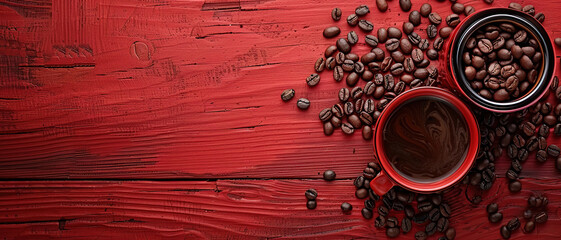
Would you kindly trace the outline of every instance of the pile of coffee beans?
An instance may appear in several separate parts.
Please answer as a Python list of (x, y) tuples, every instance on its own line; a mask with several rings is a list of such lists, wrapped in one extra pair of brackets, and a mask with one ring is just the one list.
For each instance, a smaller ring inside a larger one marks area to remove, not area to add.
[[(334, 25), (324, 29), (323, 36), (328, 39), (336, 39), (315, 62), (313, 73), (306, 77), (307, 86), (313, 87), (319, 84), (322, 72), (331, 71), (335, 83), (345, 81), (346, 86), (340, 89), (333, 105), (320, 111), (319, 115), (325, 136), (332, 135), (337, 127), (347, 136), (362, 128), (362, 137), (366, 140), (372, 139), (373, 126), (383, 110), (394, 98), (408, 89), (423, 86), (440, 86), (437, 69), (431, 66), (431, 61), (437, 60), (444, 43), (461, 20), (461, 15), (471, 15), (476, 9), (451, 0), (451, 13), (444, 17), (433, 11), (431, 4), (425, 2), (416, 11), (410, 0), (399, 0), (401, 10), (410, 13), (400, 29), (395, 27), (380, 27), (374, 32), (374, 24), (366, 18), (372, 10), (366, 5), (357, 6), (354, 12), (345, 17), (340, 7), (332, 9), (331, 18), (337, 23), (342, 17), (350, 27), (358, 27), (359, 31), (351, 31), (340, 37), (341, 29)], [(478, 109), (473, 109), (479, 124), (481, 135), (480, 149), (473, 167), (462, 181), (466, 188), (477, 188), (484, 191), (491, 189), (496, 179), (495, 161), (505, 153), (511, 160), (511, 165), (506, 174), (511, 192), (519, 192), (523, 188), (519, 177), (522, 171), (522, 165), (534, 151), (538, 162), (544, 162), (550, 157), (556, 158), (556, 166), (561, 171), (560, 148), (552, 144), (548, 145), (546, 139), (552, 130), (554, 136), (561, 136), (561, 104), (547, 102), (549, 91), (541, 101), (531, 107), (512, 114), (493, 113)], [(465, 73), (472, 85), (482, 96), (495, 101), (508, 101), (523, 95), (536, 82), (539, 67), (543, 60), (540, 48), (531, 34), (511, 23), (493, 23), (482, 28), (470, 38), (464, 55)], [(365, 219), (374, 219), (375, 228), (384, 228), (388, 237), (394, 237), (410, 232), (413, 224), (424, 224), (424, 231), (415, 232), (415, 239), (424, 239), (438, 232), (442, 233), (442, 239), (455, 239), (456, 231), (450, 225), (451, 208), (442, 198), (442, 194), (417, 194), (396, 186), (383, 196), (377, 196), (370, 187), (370, 182), (382, 169), (375, 158), (354, 181), (356, 198), (365, 200), (361, 213)], [(528, 220), (524, 226), (524, 232), (532, 232), (535, 223), (547, 221), (547, 198), (533, 196), (523, 217)], [(514, 218), (500, 228), (500, 234), (505, 238), (521, 226), (520, 218)], [(493, 223), (501, 223), (503, 216), (495, 202), (487, 206), (488, 220)], [(533, 6), (511, 3), (509, 7), (534, 15), (537, 20), (544, 22), (545, 16), (536, 12)], [(308, 209), (316, 209), (317, 190), (309, 189), (306, 193)], [(557, 99), (561, 99), (561, 89), (556, 76), (550, 90)], [(287, 89), (280, 94), (283, 101), (290, 101), (295, 95), (294, 89)], [(356, 44), (372, 47), (369, 52), (361, 54), (352, 51)], [(376, 0), (376, 6), (379, 12), (388, 11), (388, 3), (384, 0)], [(350, 214), (354, 206), (345, 201), (341, 206), (343, 214)], [(327, 169), (322, 176), (327, 181), (335, 180), (335, 172)], [(299, 109), (307, 109), (311, 101), (300, 98), (297, 103)], [(421, 29), (427, 33), (414, 32), (421, 24), (421, 18), (427, 18), (429, 23)], [(467, 199), (476, 206), (483, 200), (479, 194)], [(393, 214), (403, 212), (404, 217), (400, 220)], [(561, 47), (561, 38), (555, 40), (555, 44)], [(490, 4), (493, 0), (484, 0)]]
[(487, 99), (499, 102), (505, 102), (523, 96), (535, 85), (539, 75), (540, 67), (543, 62), (543, 57), (539, 44), (532, 34), (514, 23), (508, 22), (487, 24), (476, 31), (472, 36), (468, 38), (462, 57), (464, 66), (464, 74), (474, 90), (478, 91), (479, 95)]

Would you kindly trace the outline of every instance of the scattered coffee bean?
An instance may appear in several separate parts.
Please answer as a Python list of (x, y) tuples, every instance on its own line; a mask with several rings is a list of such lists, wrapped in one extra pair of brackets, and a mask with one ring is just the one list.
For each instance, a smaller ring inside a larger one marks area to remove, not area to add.
[(324, 37), (327, 38), (332, 38), (338, 36), (340, 33), (340, 29), (338, 27), (334, 26), (330, 27), (328, 27), (324, 29), (323, 34)]
[(299, 98), (301, 99), (298, 99), (297, 103), (297, 107), (300, 109), (304, 110), (308, 109), (310, 105), (310, 101), (308, 99), (304, 98)]
[(341, 9), (339, 8), (334, 8), (331, 13), (331, 16), (333, 20), (338, 21), (341, 19), (342, 13)]
[(555, 45), (557, 45), (557, 47), (561, 47), (561, 38), (555, 38), (554, 41)]
[(410, 22), (415, 26), (419, 26), (421, 23), (421, 15), (419, 11), (411, 11), (409, 15), (409, 22)]
[(501, 236), (505, 239), (509, 239), (511, 235), (511, 231), (507, 229), (506, 225), (502, 225), (504, 226), (501, 226), (500, 230)]
[(535, 223), (532, 221), (527, 221), (524, 226), (524, 233), (531, 233), (535, 228)]
[(399, 3), (400, 7), (402, 11), (407, 12), (410, 10), (412, 5), (411, 0), (400, 0)]
[(544, 223), (548, 220), (548, 216), (547, 213), (542, 211), (543, 212), (538, 212), (535, 216), (534, 218), (536, 223), (540, 224)]
[(508, 222), (506, 226), (509, 231), (513, 231), (517, 230), (520, 226), (520, 222), (518, 218), (519, 217), (515, 217), (513, 218)]
[(410, 219), (408, 218), (403, 218), (402, 221), (401, 226), (401, 230), (402, 228), (403, 233), (408, 233), (412, 228), (412, 224)]
[(498, 204), (494, 203), (490, 203), (492, 204), (487, 205), (487, 208), (486, 209), (488, 214), (492, 214), (498, 212)]
[(430, 22), (435, 25), (439, 25), (442, 21), (442, 19), (439, 14), (435, 12), (431, 12), (428, 17)]
[(560, 153), (561, 149), (556, 145), (552, 144), (547, 147), (547, 151), (548, 155), (554, 157), (558, 157)]
[(503, 217), (502, 213), (498, 212), (491, 214), (488, 216), (488, 218), (491, 223), (495, 223), (500, 222), (503, 218)]
[(311, 210), (316, 208), (317, 206), (317, 202), (314, 200), (311, 200), (307, 201), (307, 205), (306, 203), (307, 208)]
[(335, 180), (336, 176), (336, 173), (334, 171), (330, 170), (326, 170), (323, 174), (323, 179), (327, 181), (330, 181)]
[(288, 89), (284, 90), (281, 94), (281, 99), (284, 101), (288, 101), (293, 98), (295, 94), (295, 90), (293, 89)]
[(391, 227), (386, 229), (386, 235), (390, 238), (395, 238), (399, 236), (400, 232), (399, 228), (395, 227)]
[(463, 4), (459, 3), (454, 3), (451, 7), (452, 12), (457, 13), (455, 14), (459, 14), (463, 13), (465, 8)]
[(420, 10), (420, 12), (419, 10), (421, 16), (424, 17), (428, 17), (429, 15), (432, 11), (432, 7), (430, 4), (426, 3), (423, 3), (425, 4), (421, 5)]
[(360, 29), (366, 32), (371, 32), (373, 29), (373, 25), (370, 21), (362, 19), (362, 20), (359, 21), (358, 25)]
[(368, 209), (364, 208), (361, 211), (362, 216), (366, 219), (371, 219), (373, 216), (372, 211)]
[(342, 210), (344, 214), (350, 214), (352, 210), (352, 205), (349, 203), (345, 202), (341, 204), (341, 210)]
[(354, 13), (352, 14), (347, 17), (347, 21), (348, 25), (352, 26), (356, 26), (358, 24), (359, 20), (358, 16)]
[(355, 9), (355, 11), (356, 15), (361, 16), (363, 16), (370, 12), (369, 7), (366, 5), (361, 5), (359, 6)]
[(426, 232), (422, 231), (418, 231), (420, 232), (416, 232), (415, 235), (415, 239), (418, 240), (426, 240), (428, 236), (427, 236)]
[(383, 12), (387, 11), (388, 7), (387, 1), (385, 0), (376, 0), (376, 4), (379, 11), (382, 12)]

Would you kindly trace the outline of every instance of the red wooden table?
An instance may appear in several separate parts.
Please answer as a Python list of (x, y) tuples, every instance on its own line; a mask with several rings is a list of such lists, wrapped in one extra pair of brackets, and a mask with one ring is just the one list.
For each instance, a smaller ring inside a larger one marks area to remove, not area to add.
[[(333, 238), (343, 239), (384, 237), (386, 232), (373, 228), (373, 220), (364, 220), (360, 214), (361, 200), (355, 199), (352, 181), (372, 158), (374, 148), (358, 134), (344, 137), (340, 131), (328, 137), (324, 136), (317, 114), (322, 109), (333, 104), (337, 92), (344, 84), (326, 80), (312, 90), (303, 81), (313, 70), (313, 63), (333, 41), (321, 37), (322, 29), (335, 23), (329, 18), (332, 7), (340, 7), (346, 17), (358, 4), (369, 4), (371, 12), (366, 18), (373, 22), (375, 28), (401, 25), (408, 15), (400, 10), (396, 0), (390, 2), (390, 11), (380, 14), (372, 0), (355, 2), (302, 0), (246, 0), (169, 1), (101, 0), (0, 0), (0, 236), (4, 239), (164, 239)], [(497, 160), (497, 180), (480, 205), (470, 205), (460, 188), (447, 193), (446, 199), (453, 207), (452, 223), (460, 239), (499, 238), (499, 224), (488, 224), (484, 208), (487, 203), (498, 202), (504, 214), (503, 224), (513, 216), (521, 216), (530, 193), (544, 193), (550, 200), (549, 221), (527, 236), (517, 231), (512, 238), (556, 239), (561, 235), (561, 173), (555, 170), (553, 160), (538, 165), (533, 154), (524, 165), (522, 176), (523, 192), (510, 194), (503, 174), (510, 164), (507, 158)], [(546, 15), (545, 25), (552, 37), (561, 37), (561, 5), (553, 1), (520, 1), (522, 5), (531, 4)], [(295, 100), (284, 104), (278, 95), (286, 88), (295, 88), (298, 97), (308, 97), (313, 103), (308, 111), (297, 111)], [(304, 191), (311, 187), (319, 191), (318, 208), (306, 210)], [(444, 17), (451, 13), (449, 2), (430, 1), (434, 10)], [(321, 181), (321, 174), (326, 168), (337, 171), (337, 181)], [(344, 200), (356, 207), (351, 215), (341, 214), (340, 205)], [(461, 2), (479, 9), (490, 6), (478, 0)], [(413, 231), (400, 237), (411, 239), (419, 227), (415, 226)], [(342, 21), (336, 24), (346, 33), (350, 28)], [(509, 1), (496, 0), (493, 6), (507, 6)], [(423, 1), (414, 1), (412, 9), (418, 9)], [(561, 144), (561, 139), (550, 137), (549, 142)]]

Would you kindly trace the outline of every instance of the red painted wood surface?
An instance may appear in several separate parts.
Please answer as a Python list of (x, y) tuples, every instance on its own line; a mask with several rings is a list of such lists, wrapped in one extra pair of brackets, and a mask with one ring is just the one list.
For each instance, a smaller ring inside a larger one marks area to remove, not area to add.
[[(44, 0), (24, 1), (0, 0), (0, 180), (0, 238), (13, 239), (70, 238), (74, 239), (109, 238), (124, 239), (193, 238), (364, 238), (385, 236), (383, 231), (373, 229), (372, 221), (361, 219), (358, 209), (349, 217), (339, 212), (340, 202), (349, 201), (357, 208), (363, 204), (353, 197), (353, 187), (348, 179), (357, 176), (373, 154), (372, 145), (359, 136), (343, 136), (339, 130), (332, 136), (324, 136), (316, 113), (334, 103), (337, 91), (345, 84), (332, 81), (330, 72), (323, 72), (320, 85), (310, 90), (303, 79), (313, 71), (313, 63), (333, 41), (321, 37), (322, 28), (336, 24), (345, 32), (351, 30), (343, 20), (335, 24), (328, 15), (333, 7), (341, 7), (345, 17), (359, 4), (369, 4), (372, 12), (366, 17), (377, 27), (400, 26), (408, 16), (399, 9), (397, 0), (391, 1), (389, 12), (379, 13), (373, 0), (356, 2), (300, 0), (241, 1), (237, 0), (175, 1)], [(521, 213), (529, 191), (544, 192), (551, 200), (550, 221), (537, 229), (533, 237), (543, 239), (559, 236), (560, 173), (554, 169), (552, 160), (538, 165), (533, 154), (524, 165), (523, 193), (509, 195), (503, 179), (499, 179), (481, 206), (471, 206), (456, 191), (448, 194), (454, 209), (453, 223), (461, 237), (479, 236), (498, 239), (498, 225), (487, 225), (483, 205), (493, 200), (505, 207), (505, 219)], [(546, 15), (545, 25), (552, 37), (561, 37), (561, 20), (555, 18), (561, 10), (561, 5), (553, 1), (519, 1), (534, 6)], [(297, 111), (294, 100), (284, 104), (278, 95), (286, 88), (296, 88), (297, 97), (308, 97), (313, 103), (308, 111)], [(303, 191), (315, 186), (320, 192), (319, 208), (314, 211), (305, 210)], [(428, 1), (443, 18), (451, 13), (449, 2)], [(316, 180), (325, 169), (335, 169), (339, 180), (332, 183)], [(507, 158), (497, 159), (497, 174), (502, 177), (509, 164)], [(481, 1), (460, 1), (480, 9), (489, 6)], [(425, 18), (416, 31), (424, 37)], [(509, 1), (495, 0), (494, 6), (507, 6)], [(548, 142), (561, 144), (561, 139), (551, 137)], [(413, 1), (414, 10), (426, 1)], [(359, 45), (358, 52), (368, 52), (367, 46)], [(295, 178), (291, 180), (265, 180), (272, 178)], [(176, 181), (148, 181), (167, 178)], [(209, 182), (201, 181), (206, 179), (226, 179)], [(513, 238), (523, 238), (519, 231)]]

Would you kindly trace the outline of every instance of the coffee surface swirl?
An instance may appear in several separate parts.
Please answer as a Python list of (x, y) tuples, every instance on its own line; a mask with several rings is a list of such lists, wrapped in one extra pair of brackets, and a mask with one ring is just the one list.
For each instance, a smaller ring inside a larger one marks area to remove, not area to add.
[(384, 128), (383, 135), (383, 146), (386, 156), (394, 169), (403, 176), (418, 182), (430, 182), (437, 181), (448, 176), (458, 168), (465, 157), (469, 146), (469, 133), (466, 121), (462, 115), (456, 107), (442, 99), (437, 97), (428, 97), (423, 96), (412, 99), (403, 103), (392, 112)]

